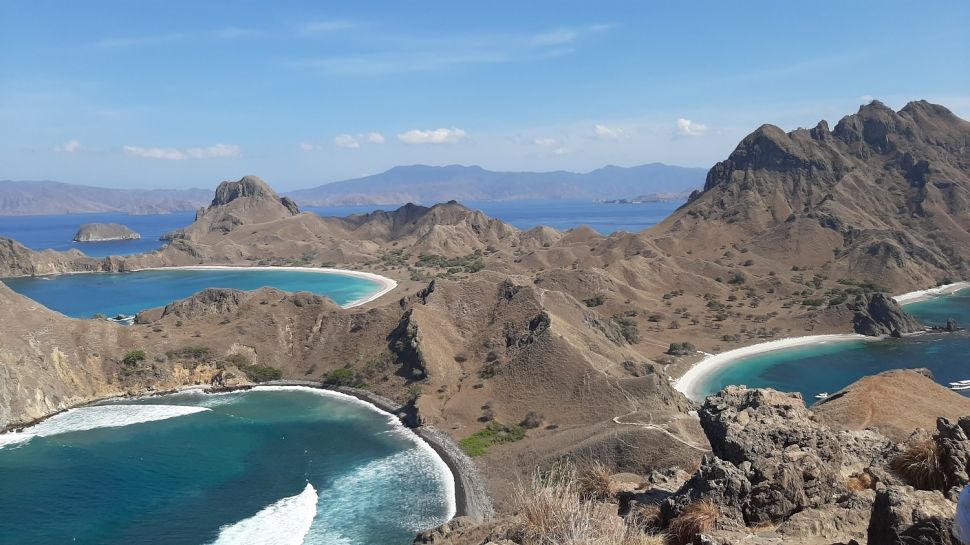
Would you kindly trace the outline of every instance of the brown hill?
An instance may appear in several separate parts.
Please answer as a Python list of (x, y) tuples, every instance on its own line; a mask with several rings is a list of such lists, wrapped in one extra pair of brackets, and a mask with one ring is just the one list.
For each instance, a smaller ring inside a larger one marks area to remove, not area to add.
[(945, 417), (955, 421), (962, 416), (970, 415), (970, 399), (948, 389), (934, 381), (928, 370), (894, 370), (863, 378), (814, 406), (813, 411), (824, 422), (835, 429), (860, 430), (870, 427), (878, 428), (881, 433), (896, 441), (904, 441), (916, 428), (935, 429), (937, 417)]
[(876, 101), (843, 118), (831, 132), (824, 120), (812, 129), (799, 129), (788, 133), (766, 124), (744, 139), (727, 160), (719, 163), (709, 172), (704, 191), (693, 195), (689, 202), (653, 231), (659, 243), (671, 252), (710, 256), (723, 245), (746, 248), (753, 255), (788, 265), (821, 267), (835, 275), (868, 279), (893, 288), (908, 289), (932, 285), (944, 278), (959, 278), (966, 274), (964, 261), (970, 254), (970, 125), (943, 107), (922, 101), (910, 103), (897, 112)]

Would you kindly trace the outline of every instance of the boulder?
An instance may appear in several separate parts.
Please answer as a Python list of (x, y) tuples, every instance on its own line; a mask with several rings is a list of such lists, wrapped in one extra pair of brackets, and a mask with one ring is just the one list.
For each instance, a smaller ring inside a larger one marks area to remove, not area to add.
[(914, 317), (903, 310), (901, 306), (891, 297), (882, 293), (877, 293), (868, 295), (861, 295), (854, 301), (848, 304), (849, 309), (853, 312), (853, 327), (856, 333), (871, 336), (877, 336), (890, 335), (896, 337), (905, 334), (922, 331), (926, 328)]
[(939, 492), (916, 490), (908, 486), (891, 486), (877, 491), (868, 530), (868, 543), (876, 545), (959, 545), (952, 534), (955, 505), (942, 496)]

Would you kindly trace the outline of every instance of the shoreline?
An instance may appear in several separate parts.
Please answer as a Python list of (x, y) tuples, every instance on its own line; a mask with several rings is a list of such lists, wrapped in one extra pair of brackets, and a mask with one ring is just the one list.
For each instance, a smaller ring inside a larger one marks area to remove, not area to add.
[(944, 296), (951, 295), (970, 287), (970, 282), (956, 282), (927, 289), (914, 291), (901, 294), (893, 297), (894, 300), (901, 305), (906, 305), (912, 303), (919, 302)]
[(239, 270), (262, 271), (274, 270), (281, 271), (294, 271), (312, 273), (334, 274), (355, 277), (376, 282), (381, 287), (378, 291), (370, 295), (341, 306), (346, 309), (360, 306), (375, 300), (395, 289), (398, 285), (396, 281), (376, 273), (346, 269), (297, 266), (299, 267), (273, 266), (242, 266), (220, 265), (190, 265), (188, 266), (154, 267), (139, 269), (133, 269), (129, 272), (157, 270)]
[(64, 275), (89, 274), (97, 274), (101, 273), (116, 274), (130, 272), (176, 270), (234, 270), (267, 271), (273, 270), (284, 271), (291, 271), (349, 276), (373, 281), (379, 285), (380, 289), (374, 293), (341, 306), (341, 308), (346, 309), (362, 306), (379, 298), (395, 289), (398, 285), (396, 280), (374, 273), (340, 268), (269, 266), (255, 266), (247, 265), (243, 266), (223, 265), (188, 265), (184, 266), (150, 267), (130, 269), (123, 271), (86, 270), (78, 271), (70, 271), (30, 275), (24, 275), (20, 277), (48, 277)]
[[(693, 401), (703, 401), (704, 396), (700, 386), (715, 372), (748, 357), (774, 351), (815, 344), (823, 344), (833, 342), (862, 341), (876, 341), (879, 337), (870, 337), (853, 333), (792, 337), (758, 343), (716, 354), (708, 354), (673, 381), (674, 388)], [(954, 294), (970, 287), (970, 282), (958, 282), (932, 288), (904, 293), (892, 297), (900, 306)]]
[(704, 380), (708, 378), (715, 372), (731, 365), (742, 359), (756, 355), (808, 345), (855, 341), (873, 341), (881, 339), (858, 334), (826, 334), (784, 338), (755, 344), (730, 350), (717, 354), (709, 354), (692, 366), (682, 375), (673, 382), (674, 388), (693, 401), (703, 401), (705, 396), (701, 390)]
[(206, 394), (213, 394), (252, 390), (260, 388), (306, 388), (354, 399), (389, 417), (416, 436), (416, 440), (422, 442), (433, 451), (452, 477), (455, 512), (450, 520), (464, 515), (481, 522), (491, 519), (494, 515), (494, 510), (483, 479), (472, 461), (449, 435), (434, 426), (411, 426), (405, 420), (400, 410), (402, 406), (390, 399), (375, 393), (359, 389), (339, 386), (333, 387), (312, 381), (292, 380), (279, 380), (264, 383), (222, 388), (213, 388), (202, 385), (187, 385), (171, 389), (137, 394), (122, 394), (105, 396), (78, 403), (25, 423), (8, 425), (0, 431), (0, 435), (21, 432), (69, 410), (98, 404), (106, 401), (157, 397), (197, 391)]

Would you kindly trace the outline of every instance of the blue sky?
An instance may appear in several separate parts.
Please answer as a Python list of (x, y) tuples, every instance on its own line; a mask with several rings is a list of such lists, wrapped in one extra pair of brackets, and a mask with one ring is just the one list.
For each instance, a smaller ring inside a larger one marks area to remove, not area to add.
[(826, 119), (833, 123), (873, 96), (896, 108), (913, 99), (925, 98), (945, 105), (966, 119), (970, 115), (970, 3), (966, 2), (545, 2), (298, 2), (0, 1), (0, 179), (42, 179), (120, 187), (212, 187), (221, 180), (257, 173), (279, 189), (293, 189), (377, 172), (398, 164), (475, 164), (498, 170), (589, 170), (607, 164), (631, 165), (653, 162), (708, 167), (729, 154), (740, 138), (764, 122), (791, 129)]

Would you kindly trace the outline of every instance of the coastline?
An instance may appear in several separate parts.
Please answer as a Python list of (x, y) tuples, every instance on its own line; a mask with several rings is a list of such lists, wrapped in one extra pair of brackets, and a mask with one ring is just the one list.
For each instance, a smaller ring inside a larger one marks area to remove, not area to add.
[(398, 285), (396, 281), (387, 277), (374, 273), (347, 269), (314, 267), (258, 266), (205, 265), (191, 265), (189, 266), (154, 267), (140, 269), (133, 269), (129, 272), (157, 270), (239, 270), (262, 271), (274, 270), (283, 271), (293, 271), (313, 273), (336, 274), (360, 278), (376, 282), (381, 287), (378, 291), (370, 295), (341, 306), (346, 309), (360, 306), (375, 300), (395, 289)]
[[(696, 401), (703, 401), (704, 397), (701, 387), (707, 378), (715, 372), (744, 358), (759, 354), (801, 346), (835, 342), (880, 340), (875, 337), (869, 337), (859, 334), (828, 334), (793, 337), (759, 343), (717, 354), (709, 354), (694, 364), (684, 373), (673, 381), (673, 387), (690, 399)], [(904, 293), (892, 297), (896, 302), (903, 306), (909, 304), (954, 294), (964, 289), (970, 288), (970, 282), (957, 282), (936, 287)]]
[(957, 282), (932, 288), (904, 293), (893, 297), (896, 302), (902, 305), (923, 301), (943, 296), (951, 295), (970, 287), (970, 282)]
[(705, 379), (718, 370), (731, 365), (744, 358), (764, 353), (787, 349), (800, 346), (836, 342), (880, 340), (876, 337), (870, 337), (859, 334), (827, 334), (785, 338), (760, 343), (727, 351), (717, 354), (709, 354), (691, 367), (673, 383), (674, 388), (690, 399), (696, 401), (703, 401), (705, 395), (701, 389)]

